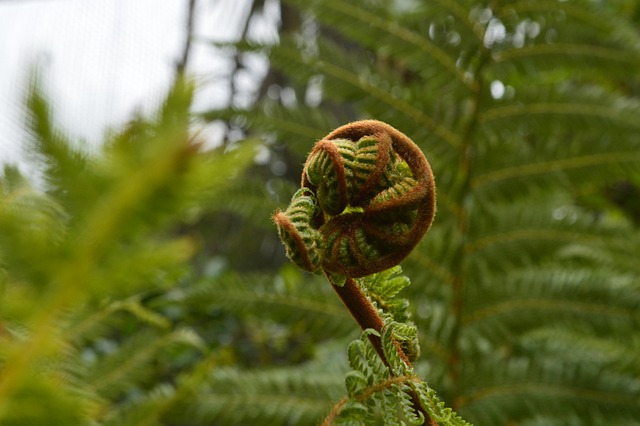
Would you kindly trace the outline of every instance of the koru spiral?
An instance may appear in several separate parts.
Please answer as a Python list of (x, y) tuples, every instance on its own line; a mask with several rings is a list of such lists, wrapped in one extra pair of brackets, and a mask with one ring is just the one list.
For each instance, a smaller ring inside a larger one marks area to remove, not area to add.
[(384, 122), (364, 119), (338, 128), (316, 143), (304, 166), (300, 189), (293, 196), (290, 204), (285, 211), (276, 211), (273, 217), (288, 257), (302, 269), (313, 272), (321, 269), (328, 273), (357, 278), (385, 270), (401, 262), (413, 249), (429, 228), (434, 217), (436, 196), (434, 178), (429, 164), (419, 147), (404, 134)]

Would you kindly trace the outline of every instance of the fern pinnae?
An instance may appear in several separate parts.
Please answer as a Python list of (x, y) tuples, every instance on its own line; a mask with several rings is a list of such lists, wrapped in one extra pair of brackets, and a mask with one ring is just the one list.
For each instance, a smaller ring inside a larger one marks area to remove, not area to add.
[(70, 315), (67, 328), (65, 326), (65, 336), (70, 341), (75, 342), (88, 337), (95, 338), (96, 329), (103, 328), (107, 326), (109, 319), (119, 312), (127, 312), (143, 322), (161, 329), (168, 329), (170, 325), (169, 321), (162, 315), (144, 306), (140, 301), (142, 295), (138, 294), (125, 299), (112, 301), (99, 306), (94, 306), (88, 305)]
[(640, 44), (638, 40), (636, 27), (626, 19), (600, 4), (583, 1), (572, 3), (559, 2), (546, 0), (541, 1), (523, 0), (511, 4), (509, 8), (498, 15), (502, 18), (507, 16), (507, 12), (532, 17), (550, 15), (561, 12), (573, 26), (586, 26), (601, 39), (609, 41), (623, 48), (638, 52), (640, 48)]
[(604, 166), (612, 164), (618, 165), (627, 163), (631, 166), (637, 165), (640, 159), (640, 155), (637, 150), (631, 150), (619, 152), (607, 152), (583, 155), (578, 157), (562, 159), (551, 159), (545, 162), (525, 164), (492, 171), (475, 177), (472, 182), (473, 188), (481, 188), (497, 182), (518, 178), (526, 178), (532, 176), (586, 168), (596, 166)]
[(277, 225), (280, 237), (285, 243), (287, 250), (287, 255), (298, 265), (307, 271), (314, 272), (320, 267), (321, 258), (319, 253), (322, 249), (321, 244), (320, 233), (311, 226), (313, 219), (316, 214), (316, 200), (314, 194), (309, 190), (302, 188), (295, 193), (290, 206), (284, 212), (278, 211), (274, 214), (273, 219)]
[(524, 105), (514, 105), (498, 106), (486, 109), (479, 119), (484, 124), (491, 124), (494, 122), (502, 123), (505, 121), (522, 118), (531, 119), (537, 115), (544, 116), (571, 116), (583, 119), (586, 123), (591, 119), (602, 119), (612, 122), (616, 122), (626, 127), (637, 130), (640, 126), (635, 118), (640, 110), (637, 104), (627, 107), (622, 107), (597, 104), (598, 99), (585, 99), (585, 101), (580, 103), (575, 103), (568, 101), (558, 100), (555, 102), (529, 102)]
[[(351, 88), (368, 97), (372, 97), (389, 106), (392, 110), (400, 112), (414, 122), (428, 129), (441, 140), (454, 147), (460, 144), (459, 135), (442, 125), (432, 117), (406, 100), (391, 92), (369, 81), (354, 71), (343, 66), (324, 60), (320, 61), (312, 59), (308, 59), (298, 64), (303, 67), (311, 67), (317, 71), (332, 77), (344, 83)], [(287, 62), (287, 67), (291, 66), (289, 61), (301, 61), (296, 48), (283, 46), (274, 49), (272, 58), (278, 62)]]
[[(415, 46), (419, 50), (435, 60), (436, 63), (464, 83), (466, 80), (456, 65), (454, 60), (436, 44), (421, 34), (410, 29), (401, 27), (391, 20), (388, 20), (370, 11), (352, 3), (340, 0), (332, 0), (324, 3), (313, 5), (321, 9), (325, 8), (339, 13), (345, 16), (344, 23), (341, 28), (359, 38), (364, 42), (371, 43), (374, 39), (363, 36), (353, 29), (362, 27), (353, 25), (353, 20), (360, 21), (364, 25), (370, 26), (398, 40), (400, 44)], [(326, 16), (336, 16), (331, 13)], [(351, 24), (349, 27), (346, 22)]]
[[(222, 367), (209, 372), (187, 407), (190, 417), (206, 423), (253, 424), (280, 425), (289, 421), (295, 424), (314, 424), (321, 418), (331, 401), (338, 399), (339, 395), (336, 391), (340, 386), (343, 374), (341, 361), (332, 363), (330, 367), (319, 373), (314, 360), (310, 364), (276, 368), (262, 371), (250, 370), (228, 367)], [(184, 419), (184, 411), (174, 413), (179, 422)], [(254, 408), (248, 411), (247, 406)]]
[(174, 345), (185, 345), (203, 349), (203, 343), (198, 335), (192, 330), (184, 328), (176, 330), (170, 333), (158, 336), (153, 333), (142, 334), (126, 342), (126, 350), (119, 351), (110, 356), (108, 355), (101, 359), (98, 365), (93, 368), (90, 375), (86, 379), (86, 389), (108, 397), (114, 397), (121, 394), (128, 386), (128, 380), (132, 380), (134, 375), (144, 375), (148, 362), (162, 350)]

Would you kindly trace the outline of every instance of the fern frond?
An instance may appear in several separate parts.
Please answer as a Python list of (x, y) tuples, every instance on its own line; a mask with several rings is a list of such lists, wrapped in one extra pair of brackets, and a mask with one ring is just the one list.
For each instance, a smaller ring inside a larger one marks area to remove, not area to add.
[(203, 343), (200, 337), (190, 329), (180, 329), (170, 333), (158, 336), (151, 333), (147, 334), (139, 333), (128, 341), (120, 348), (113, 348), (113, 353), (107, 353), (94, 364), (85, 378), (87, 391), (95, 392), (103, 397), (113, 400), (127, 391), (131, 391), (131, 383), (142, 382), (144, 377), (150, 374), (149, 366), (161, 351), (175, 345), (185, 345), (199, 349), (203, 349)]
[(231, 368), (220, 368), (211, 373), (208, 384), (202, 388), (188, 406), (185, 412), (188, 416), (201, 422), (234, 425), (259, 424), (270, 425), (295, 424), (300, 425), (313, 424), (319, 420), (332, 400), (337, 399), (343, 376), (342, 369), (333, 367), (320, 372), (308, 366), (284, 368), (268, 371), (242, 371)]
[[(82, 176), (91, 172), (91, 162), (88, 154), (83, 152), (76, 146), (55, 126), (49, 104), (43, 92), (39, 75), (34, 75), (26, 98), (27, 117), (26, 121), (30, 139), (28, 142), (30, 146), (32, 158), (43, 165), (42, 175), (47, 182), (49, 191), (60, 199), (78, 208), (82, 205), (82, 197), (96, 189), (91, 187), (92, 179), (86, 179)], [(68, 189), (64, 192), (62, 188)]]
[[(328, 0), (308, 2), (292, 1), (310, 22), (319, 23), (318, 38), (302, 42), (296, 31), (268, 50), (272, 65), (289, 76), (297, 91), (317, 81), (322, 95), (317, 114), (339, 122), (368, 117), (385, 120), (404, 131), (428, 154), (439, 187), (439, 212), (430, 235), (404, 263), (414, 282), (401, 293), (412, 300), (412, 308), (392, 304), (393, 310), (413, 314), (425, 359), (416, 365), (454, 408), (476, 424), (635, 424), (638, 416), (637, 349), (638, 306), (637, 261), (638, 233), (632, 222), (601, 206), (590, 210), (578, 207), (581, 192), (602, 193), (612, 181), (637, 181), (639, 160), (637, 82), (632, 73), (640, 68), (640, 36), (633, 16), (619, 12), (624, 6), (607, 2), (526, 0), (487, 3), (440, 0), (405, 7), (404, 3)], [(366, 341), (351, 347), (352, 372), (347, 375), (348, 398), (335, 413), (344, 413), (345, 424), (371, 423), (378, 419), (393, 424), (410, 418), (403, 390), (412, 386), (415, 392), (430, 392), (411, 381), (394, 383), (370, 380), (373, 374), (389, 374), (366, 355)], [(292, 106), (274, 108), (260, 103), (252, 112), (266, 122), (271, 112), (275, 115), (274, 133), (282, 145), (299, 145), (321, 121)], [(374, 281), (369, 295), (384, 313), (384, 300), (396, 291), (385, 283), (380, 287)], [(435, 402), (431, 414), (435, 420), (449, 417)], [(375, 383), (387, 383), (377, 392), (367, 393)], [(414, 330), (395, 328), (400, 335)]]
[(425, 60), (431, 60), (436, 67), (444, 70), (443, 75), (453, 75), (462, 83), (466, 83), (464, 76), (455, 63), (455, 59), (439, 45), (422, 33), (397, 23), (393, 16), (389, 14), (389, 9), (383, 7), (373, 8), (365, 8), (360, 5), (338, 0), (331, 1), (299, 2), (317, 14), (318, 18), (343, 32), (351, 38), (358, 41), (363, 45), (375, 51), (379, 49), (381, 45), (388, 49), (387, 54), (402, 56), (412, 68), (423, 68)]
[[(461, 411), (479, 424), (490, 419), (501, 421), (520, 421), (526, 404), (533, 403), (539, 407), (538, 411), (541, 416), (548, 416), (561, 410), (567, 418), (575, 417), (585, 424), (592, 424), (593, 419), (607, 413), (608, 421), (619, 422), (632, 421), (638, 414), (637, 394), (630, 394), (628, 388), (638, 387), (632, 378), (584, 364), (569, 363), (551, 358), (534, 361), (526, 358), (514, 357), (508, 360), (485, 360), (472, 367), (468, 377), (479, 377), (473, 374), (482, 374), (484, 368), (494, 369), (491, 365), (495, 362), (503, 363), (501, 373), (485, 380), (483, 385), (468, 383), (467, 388), (471, 391), (460, 399)], [(476, 404), (483, 404), (486, 410), (474, 410), (472, 417), (468, 414)]]
[(391, 90), (392, 84), (384, 84), (380, 81), (374, 81), (367, 77), (371, 72), (363, 73), (356, 64), (363, 64), (346, 58), (337, 48), (324, 41), (321, 47), (325, 53), (322, 60), (312, 57), (301, 57), (297, 48), (285, 42), (272, 50), (270, 57), (274, 64), (288, 71), (295, 70), (295, 74), (300, 78), (306, 75), (310, 76), (309, 72), (321, 73), (331, 79), (330, 92), (336, 96), (362, 99), (376, 112), (375, 117), (384, 120), (390, 108), (394, 111), (400, 112), (408, 120), (432, 131), (433, 135), (451, 145), (455, 146), (459, 144), (458, 136), (437, 122), (425, 112), (414, 106), (400, 95)]
[(15, 408), (13, 409), (0, 411), (3, 424), (14, 426), (28, 424), (36, 426), (54, 425), (59, 426), (72, 424), (81, 425), (90, 425), (85, 413), (93, 408), (93, 401), (75, 390), (71, 392), (61, 392), (59, 381), (52, 377), (48, 377), (31, 372), (13, 391), (11, 395), (3, 400), (3, 406)]
[(363, 333), (362, 338), (351, 343), (348, 350), (350, 364), (353, 370), (346, 377), (346, 385), (350, 396), (336, 405), (323, 424), (351, 424), (358, 425), (373, 424), (377, 421), (381, 421), (385, 424), (422, 424), (425, 420), (424, 415), (416, 408), (417, 403), (421, 404), (431, 418), (443, 426), (470, 425), (442, 403), (426, 383), (413, 374), (412, 369), (399, 357), (394, 341), (394, 329), (398, 324), (391, 323), (383, 331), (381, 338), (389, 366), (385, 366), (378, 357), (376, 352), (366, 339), (369, 331)]
[[(252, 160), (252, 145), (224, 157), (221, 152), (203, 155), (189, 134), (191, 89), (188, 83), (178, 82), (154, 120), (137, 119), (123, 132), (113, 135), (97, 152), (77, 154), (70, 141), (55, 128), (44, 96), (34, 86), (30, 95), (32, 139), (43, 169), (46, 192), (33, 187), (14, 169), (6, 167), (0, 181), (0, 266), (2, 272), (2, 314), (0, 320), (0, 361), (3, 371), (0, 387), (0, 424), (86, 424), (107, 419), (110, 411), (116, 412), (119, 403), (155, 386), (158, 373), (154, 362), (171, 351), (187, 347), (194, 353), (204, 348), (203, 340), (191, 329), (179, 326), (172, 330), (170, 318), (140, 301), (154, 292), (162, 293), (185, 275), (186, 262), (192, 257), (194, 246), (192, 239), (176, 236), (172, 229), (233, 180), (232, 175)], [(116, 315), (124, 310), (133, 315)], [(88, 309), (99, 307), (91, 316)], [(116, 331), (114, 325), (125, 326)], [(103, 300), (108, 293), (110, 301)]]
[(60, 249), (67, 235), (67, 229), (65, 225), (68, 216), (64, 209), (55, 197), (45, 194), (32, 186), (15, 168), (5, 167), (0, 183), (0, 233), (4, 236), (0, 241), (0, 265), (7, 273), (33, 280), (36, 286), (43, 288), (48, 283), (48, 276), (47, 269), (53, 266), (50, 262), (54, 261), (56, 251)]
[(163, 383), (146, 392), (140, 391), (135, 399), (128, 401), (121, 406), (112, 408), (103, 420), (103, 424), (110, 426), (151, 426), (161, 423), (161, 419), (166, 416), (166, 412), (176, 400), (177, 392), (175, 388), (169, 384)]
[(356, 328), (348, 314), (339, 304), (320, 277), (304, 275), (289, 266), (282, 271), (281, 278), (274, 280), (264, 276), (241, 276), (234, 274), (226, 274), (214, 279), (204, 280), (191, 288), (185, 289), (179, 297), (193, 309), (207, 309), (216, 308), (238, 314), (248, 314), (261, 311), (263, 320), (270, 319), (277, 322), (303, 324), (307, 333), (311, 333), (319, 339), (346, 335)]

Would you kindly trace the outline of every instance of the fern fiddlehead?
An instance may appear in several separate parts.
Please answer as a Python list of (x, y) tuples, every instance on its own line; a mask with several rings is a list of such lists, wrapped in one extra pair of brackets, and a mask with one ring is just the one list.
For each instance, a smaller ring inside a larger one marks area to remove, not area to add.
[[(346, 307), (363, 330), (375, 330), (367, 336), (383, 363), (392, 371), (392, 363), (381, 338), (385, 324), (378, 310), (354, 280), (387, 270), (404, 260), (429, 229), (435, 214), (435, 184), (430, 165), (417, 145), (405, 135), (388, 124), (373, 120), (364, 120), (348, 124), (333, 131), (314, 146), (305, 163), (301, 181), (301, 189), (295, 193), (288, 208), (274, 213), (273, 219), (288, 256), (298, 267), (311, 272), (323, 271)], [(410, 396), (413, 406), (426, 422), (433, 425), (437, 424), (422, 405), (418, 391), (411, 391)], [(392, 342), (398, 357), (409, 369), (413, 353), (392, 337)]]
[(305, 164), (301, 184), (302, 189), (295, 194), (288, 210), (275, 212), (273, 218), (290, 259), (303, 269), (313, 272), (320, 270), (350, 278), (358, 278), (388, 269), (402, 261), (412, 250), (429, 228), (435, 213), (435, 183), (429, 164), (419, 148), (406, 136), (388, 124), (372, 120), (364, 120), (345, 125), (333, 131), (314, 146)]

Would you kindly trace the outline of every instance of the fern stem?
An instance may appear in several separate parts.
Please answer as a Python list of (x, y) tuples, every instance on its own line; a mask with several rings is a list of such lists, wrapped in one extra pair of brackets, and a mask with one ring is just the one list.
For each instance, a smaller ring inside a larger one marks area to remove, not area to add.
[[(368, 338), (380, 358), (389, 369), (390, 374), (394, 374), (389, 362), (386, 358), (382, 344), (381, 335), (384, 323), (378, 311), (360, 288), (356, 281), (352, 278), (347, 278), (343, 286), (336, 285), (332, 279), (330, 274), (325, 272), (326, 277), (331, 283), (333, 288), (358, 324), (362, 330), (371, 329), (375, 330), (378, 334), (369, 334)], [(411, 394), (412, 403), (418, 413), (423, 413), (426, 424), (437, 426), (437, 422), (431, 418), (426, 409), (422, 405), (418, 394), (414, 389)], [(411, 363), (406, 354), (398, 342), (394, 338), (393, 342), (397, 352), (401, 359), (411, 368)], [(322, 425), (329, 425), (335, 416), (330, 414)], [(405, 378), (396, 376), (390, 380), (399, 379), (405, 380)]]
[[(380, 335), (384, 326), (384, 322), (377, 310), (358, 285), (355, 280), (351, 278), (347, 278), (343, 286), (336, 285), (329, 274), (326, 274), (327, 278), (331, 283), (333, 288), (345, 306), (347, 308), (362, 330), (371, 329), (375, 330), (379, 335), (369, 334), (368, 337), (374, 348), (385, 365), (389, 366), (385, 356)], [(404, 361), (409, 365), (409, 359), (396, 342), (398, 352)]]

